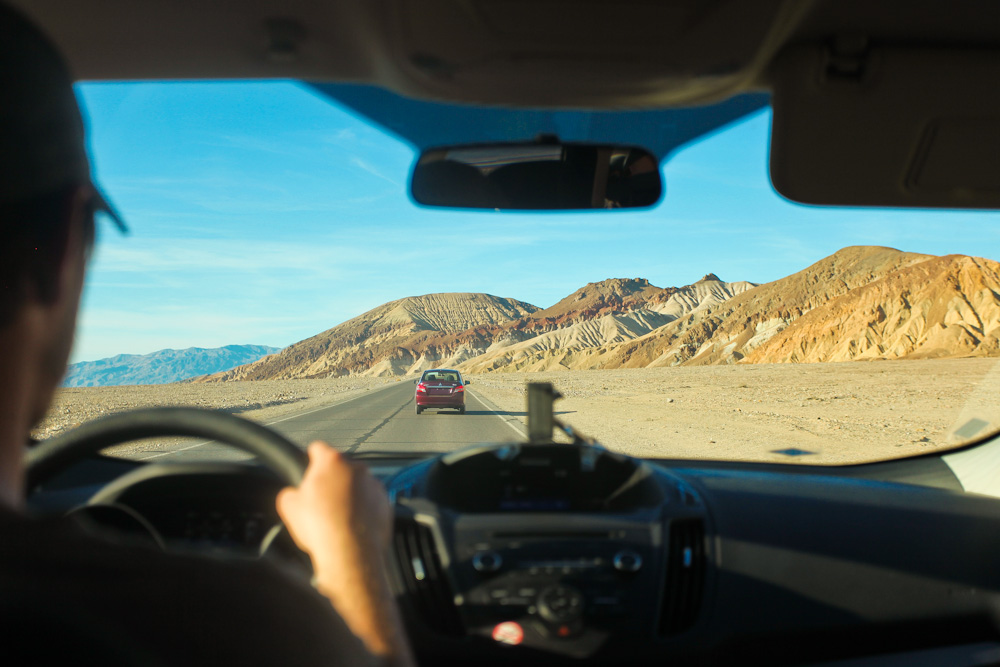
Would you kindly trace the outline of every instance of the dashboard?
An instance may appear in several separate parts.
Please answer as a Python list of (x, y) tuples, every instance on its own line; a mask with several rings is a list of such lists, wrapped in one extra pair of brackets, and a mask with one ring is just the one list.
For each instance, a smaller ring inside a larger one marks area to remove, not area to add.
[[(720, 463), (641, 461), (584, 445), (486, 445), (418, 461), (371, 460), (372, 471), (385, 483), (397, 513), (389, 571), (417, 653), (423, 663), (531, 664), (761, 664), (989, 664), (1000, 661), (1000, 636), (995, 615), (1000, 596), (1000, 500), (960, 492), (945, 480), (930, 486), (886, 480), (903, 476), (900, 468), (858, 467), (849, 476), (834, 470)], [(161, 549), (217, 552), (245, 558), (269, 557), (306, 563), (280, 528), (272, 501), (281, 483), (264, 470), (242, 464), (145, 465), (95, 457), (54, 479), (30, 499), (37, 511), (58, 511), (93, 500), (81, 516), (138, 535), (150, 532)], [(935, 476), (915, 462), (907, 469), (924, 483)]]
[[(639, 461), (593, 448), (558, 445), (500, 446), (468, 449), (404, 469), (388, 481), (390, 496), (398, 506), (394, 559), (399, 586), (414, 618), (428, 619), (432, 634), (499, 648), (498, 659), (512, 657), (504, 650), (515, 647), (532, 654), (581, 659), (604, 655), (610, 646), (619, 660), (627, 657), (622, 648), (645, 646), (651, 637), (676, 635), (691, 627), (700, 610), (705, 574), (705, 508), (694, 491), (681, 480)], [(432, 638), (430, 650), (449, 648), (445, 643)], [(666, 594), (675, 604), (661, 605)]]

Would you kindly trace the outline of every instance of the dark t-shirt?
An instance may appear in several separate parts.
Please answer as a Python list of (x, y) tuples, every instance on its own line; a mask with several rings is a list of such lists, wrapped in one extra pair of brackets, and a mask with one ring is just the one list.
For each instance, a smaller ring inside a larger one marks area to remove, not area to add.
[(38, 664), (39, 659), (64, 656), (75, 664), (90, 664), (89, 658), (100, 657), (105, 664), (204, 665), (366, 665), (372, 660), (329, 603), (305, 582), (264, 561), (219, 559), (207, 556), (165, 554), (152, 548), (117, 544), (86, 533), (66, 519), (33, 519), (0, 510), (0, 650), (6, 662), (15, 646), (35, 647), (35, 653), (11, 664)]

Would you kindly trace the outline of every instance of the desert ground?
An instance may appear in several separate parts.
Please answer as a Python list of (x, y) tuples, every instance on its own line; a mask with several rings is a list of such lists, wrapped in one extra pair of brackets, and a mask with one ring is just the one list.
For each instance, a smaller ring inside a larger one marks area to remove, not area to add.
[[(604, 371), (600, 370), (535, 373), (495, 373), (470, 376), (470, 391), (524, 421), (526, 382), (552, 382), (564, 398), (555, 404), (559, 419), (614, 450), (632, 455), (677, 458), (731, 459), (808, 464), (842, 464), (888, 459), (948, 448), (1000, 426), (1000, 359), (976, 359), (709, 366)], [(156, 405), (190, 405), (220, 409), (264, 423), (284, 416), (353, 398), (387, 384), (411, 379), (351, 377), (319, 380), (256, 381), (61, 389), (49, 414), (34, 433), (41, 440), (90, 419), (121, 410)], [(806, 453), (780, 453), (792, 449)]]
[[(1000, 365), (997, 359), (939, 360), (709, 366), (603, 371), (572, 371), (530, 374), (493, 374), (474, 377), (471, 388), (507, 411), (525, 411), (525, 382), (550, 381), (564, 397), (555, 404), (559, 419), (611, 449), (632, 455), (677, 458), (729, 459), (810, 464), (845, 464), (894, 458), (948, 448), (990, 430), (988, 424), (1000, 425)], [(811, 453), (792, 456), (775, 452), (794, 448)]]

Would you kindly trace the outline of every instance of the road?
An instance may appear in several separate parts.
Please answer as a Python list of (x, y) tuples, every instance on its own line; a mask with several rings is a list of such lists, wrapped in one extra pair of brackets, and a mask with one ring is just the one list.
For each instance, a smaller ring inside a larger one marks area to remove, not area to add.
[[(345, 453), (354, 454), (389, 452), (417, 453), (450, 451), (481, 442), (510, 442), (525, 439), (525, 428), (514, 414), (504, 412), (475, 394), (473, 389), (466, 390), (466, 414), (462, 415), (452, 410), (428, 410), (417, 416), (414, 408), (412, 383), (393, 384), (345, 402), (281, 418), (267, 425), (303, 448), (314, 439), (324, 440)], [(186, 441), (163, 451), (138, 458), (162, 461), (241, 460), (247, 457), (241, 453), (214, 442), (196, 442)]]

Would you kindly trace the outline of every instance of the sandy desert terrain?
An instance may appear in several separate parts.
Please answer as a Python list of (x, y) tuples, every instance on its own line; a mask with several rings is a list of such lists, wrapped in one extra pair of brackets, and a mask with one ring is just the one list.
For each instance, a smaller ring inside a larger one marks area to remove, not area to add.
[[(973, 419), (1000, 426), (1000, 367), (995, 359), (942, 360), (742, 365), (484, 375), (474, 377), (471, 389), (509, 412), (525, 412), (525, 381), (550, 381), (565, 397), (555, 404), (560, 419), (610, 448), (630, 455), (687, 458), (731, 459), (810, 464), (839, 464), (869, 461), (919, 454), (953, 446), (966, 439), (975, 424), (961, 435), (954, 434)], [(774, 452), (791, 447), (811, 453), (794, 456)]]
[[(688, 458), (730, 459), (816, 464), (836, 464), (877, 460), (930, 452), (986, 432), (988, 424), (1000, 424), (1000, 367), (996, 358), (811, 364), (775, 364), (526, 373), (497, 373), (471, 376), (470, 391), (524, 420), (526, 381), (551, 381), (565, 397), (556, 404), (560, 419), (611, 448), (631, 455)], [(62, 389), (34, 436), (44, 438), (103, 414), (152, 405), (191, 405), (221, 409), (261, 422), (345, 400), (401, 379), (350, 377), (318, 380), (240, 381), (217, 383)], [(774, 452), (791, 447), (809, 452), (796, 457)]]

